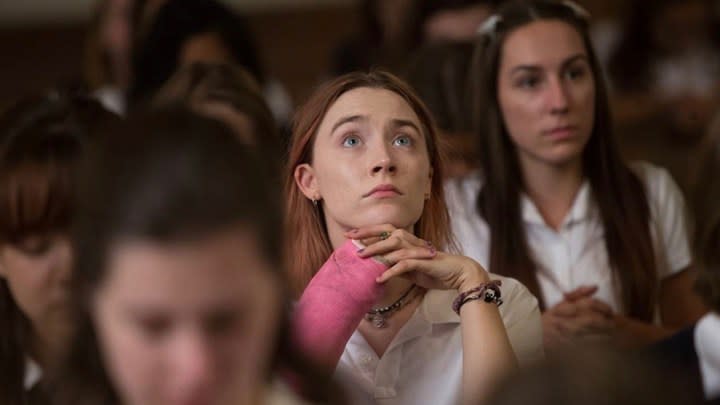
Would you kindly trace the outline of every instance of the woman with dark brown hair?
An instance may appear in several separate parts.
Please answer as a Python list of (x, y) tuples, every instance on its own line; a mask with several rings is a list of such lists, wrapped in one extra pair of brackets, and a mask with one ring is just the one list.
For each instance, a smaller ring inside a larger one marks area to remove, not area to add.
[(0, 332), (0, 404), (38, 404), (47, 401), (43, 373), (56, 362), (68, 339), (71, 327), (68, 286), (73, 261), (68, 234), (75, 210), (74, 187), (78, 162), (85, 152), (93, 128), (114, 117), (96, 102), (85, 97), (54, 91), (45, 96), (25, 99), (6, 110), (0, 117)]
[(237, 134), (221, 123), (178, 108), (135, 115), (108, 131), (107, 137), (91, 152), (78, 189), (79, 200), (74, 239), (76, 258), (72, 287), (76, 320), (75, 334), (52, 386), (58, 404), (155, 405), (199, 404), (211, 405), (343, 403), (323, 374), (315, 372), (289, 344), (287, 329), (287, 298), (279, 255), (281, 211), (270, 171), (255, 149), (239, 142)]
[(620, 157), (613, 137), (608, 101), (602, 74), (588, 37), (589, 14), (577, 4), (567, 1), (538, 0), (508, 2), (481, 27), (471, 71), (475, 128), (479, 142), (480, 171), (448, 186), (453, 225), (464, 252), (486, 266), (492, 272), (518, 278), (540, 299), (544, 311), (543, 326), (546, 347), (578, 339), (615, 339), (623, 344), (636, 345), (653, 342), (692, 322), (704, 311), (692, 291), (691, 258), (686, 234), (685, 205), (679, 190), (665, 170), (645, 163), (629, 166)]
[(473, 403), (483, 396), (498, 376), (514, 368), (516, 358), (523, 364), (542, 355), (539, 318), (535, 299), (515, 280), (503, 278), (501, 284), (472, 259), (445, 251), (453, 248), (443, 190), (443, 172), (435, 127), (424, 105), (407, 85), (391, 74), (378, 71), (344, 75), (319, 88), (299, 111), (295, 119), (285, 180), (286, 202), (286, 252), (291, 280), (299, 299), (295, 314), (298, 342), (307, 351), (357, 387), (363, 400), (387, 403)]

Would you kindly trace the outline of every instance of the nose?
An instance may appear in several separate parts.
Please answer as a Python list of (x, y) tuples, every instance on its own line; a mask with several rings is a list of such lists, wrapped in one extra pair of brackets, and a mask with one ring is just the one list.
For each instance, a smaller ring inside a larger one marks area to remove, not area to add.
[(548, 103), (551, 114), (564, 114), (568, 112), (569, 108), (569, 97), (567, 89), (563, 81), (559, 79), (555, 79), (550, 81), (547, 91)]
[(169, 371), (173, 377), (169, 387), (172, 391), (169, 396), (176, 399), (180, 402), (184, 402), (190, 399), (197, 399), (204, 398), (212, 392), (212, 385), (215, 378), (216, 361), (213, 351), (213, 346), (206, 335), (201, 330), (193, 331), (187, 330), (178, 332), (175, 342), (171, 343), (170, 352), (171, 358)]
[(397, 166), (390, 147), (383, 142), (372, 148), (370, 161), (371, 163), (370, 168), (371, 175), (386, 174), (394, 174), (397, 170)]

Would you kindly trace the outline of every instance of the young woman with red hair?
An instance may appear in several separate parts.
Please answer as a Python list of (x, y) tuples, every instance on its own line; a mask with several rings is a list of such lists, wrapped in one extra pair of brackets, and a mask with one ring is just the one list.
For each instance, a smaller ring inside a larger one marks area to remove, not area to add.
[(518, 281), (489, 275), (475, 260), (444, 251), (453, 247), (442, 183), (442, 168), (433, 121), (423, 104), (407, 85), (388, 73), (376, 71), (369, 73), (353, 73), (339, 77), (317, 90), (299, 111), (294, 124), (286, 177), (287, 265), (299, 299), (295, 315), (298, 344), (309, 353), (349, 380), (365, 400), (387, 403), (475, 403), (499, 376), (515, 367), (516, 359), (523, 363), (542, 355), (541, 331), (537, 301)]

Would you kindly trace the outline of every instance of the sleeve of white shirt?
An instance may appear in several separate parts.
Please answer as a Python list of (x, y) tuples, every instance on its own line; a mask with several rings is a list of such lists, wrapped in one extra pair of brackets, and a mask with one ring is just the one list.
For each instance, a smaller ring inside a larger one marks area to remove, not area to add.
[(682, 271), (691, 264), (691, 255), (689, 246), (687, 213), (684, 198), (679, 188), (666, 169), (644, 162), (640, 162), (636, 167), (644, 178), (652, 215), (654, 239), (658, 262), (658, 277), (662, 279)]
[(491, 279), (500, 279), (502, 283), (502, 295), (504, 302), (499, 308), (510, 342), (518, 361), (520, 367), (526, 367), (544, 358), (544, 352), (541, 315), (536, 297), (520, 282), (512, 278), (491, 274)]

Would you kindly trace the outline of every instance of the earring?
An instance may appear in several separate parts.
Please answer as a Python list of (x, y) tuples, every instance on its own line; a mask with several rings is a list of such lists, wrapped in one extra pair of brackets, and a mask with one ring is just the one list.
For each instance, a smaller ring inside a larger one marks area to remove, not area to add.
[(317, 208), (318, 204), (318, 200), (317, 200), (313, 198), (312, 201), (311, 199), (313, 205)]

